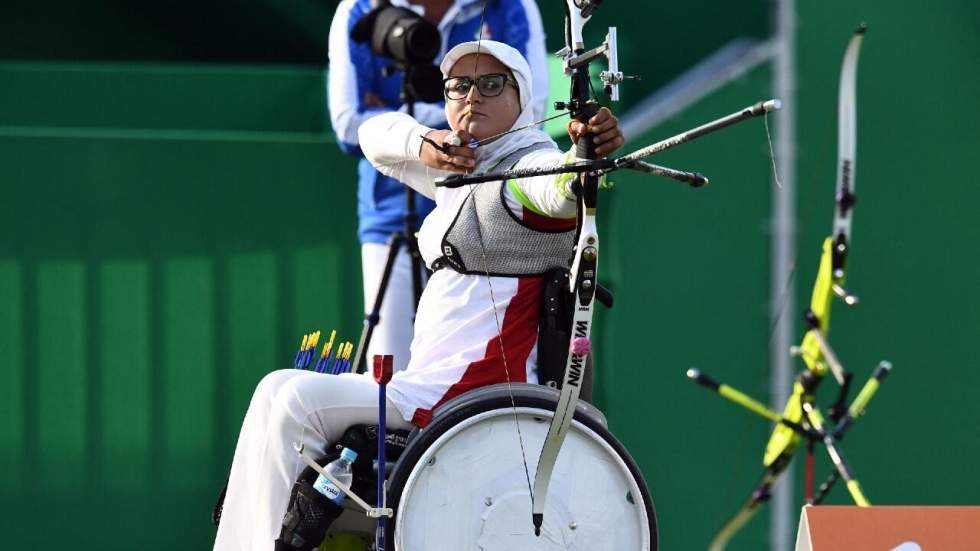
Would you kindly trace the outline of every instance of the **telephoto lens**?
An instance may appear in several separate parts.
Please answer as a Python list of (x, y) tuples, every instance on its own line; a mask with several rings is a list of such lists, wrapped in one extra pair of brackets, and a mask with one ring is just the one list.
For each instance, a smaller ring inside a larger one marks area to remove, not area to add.
[(412, 11), (387, 5), (376, 9), (361, 19), (352, 31), (352, 37), (357, 41), (362, 42), (370, 40), (372, 50), (379, 54), (389, 57), (396, 61), (410, 65), (417, 64), (431, 63), (438, 53), (441, 45), (441, 38), (437, 27)]

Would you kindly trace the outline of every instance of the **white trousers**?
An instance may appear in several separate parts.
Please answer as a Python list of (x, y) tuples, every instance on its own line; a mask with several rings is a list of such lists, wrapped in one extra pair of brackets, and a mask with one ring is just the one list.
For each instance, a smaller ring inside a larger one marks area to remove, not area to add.
[[(368, 369), (371, 369), (371, 359), (377, 354), (388, 354), (394, 356), (394, 371), (402, 371), (409, 363), (415, 312), (414, 294), (412, 286), (411, 261), (404, 244), (399, 250), (382, 304), (379, 322), (375, 328), (366, 355)], [(388, 254), (388, 244), (364, 243), (362, 247), (362, 266), (365, 306), (365, 312), (371, 312)], [(425, 283), (425, 271), (422, 270), (423, 284)]]
[[(242, 425), (232, 465), (221, 519), (214, 546), (215, 551), (270, 551), (278, 537), (292, 487), (305, 466), (294, 449), (294, 443), (303, 442), (306, 454), (316, 458), (324, 455), (328, 445), (336, 442), (350, 425), (378, 423), (378, 385), (366, 374), (325, 375), (307, 371), (291, 369), (272, 372), (263, 378), (257, 386)], [(389, 401), (387, 405), (387, 427), (407, 430), (412, 427)]]

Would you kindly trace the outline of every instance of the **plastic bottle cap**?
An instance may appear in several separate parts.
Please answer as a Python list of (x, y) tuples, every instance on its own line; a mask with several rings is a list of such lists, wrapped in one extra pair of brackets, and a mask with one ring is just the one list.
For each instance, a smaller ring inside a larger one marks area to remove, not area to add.
[(348, 448), (344, 448), (341, 453), (341, 458), (345, 459), (353, 463), (356, 459), (358, 455), (355, 451)]

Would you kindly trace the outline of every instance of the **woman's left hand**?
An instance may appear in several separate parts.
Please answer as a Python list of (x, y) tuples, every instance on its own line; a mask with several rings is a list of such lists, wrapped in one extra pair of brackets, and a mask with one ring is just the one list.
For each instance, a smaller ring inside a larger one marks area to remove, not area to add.
[(624, 144), (625, 140), (617, 119), (608, 108), (602, 107), (589, 121), (587, 125), (577, 120), (570, 121), (567, 126), (568, 133), (573, 142), (577, 143), (579, 138), (590, 132), (595, 143), (597, 156), (604, 157), (618, 149)]

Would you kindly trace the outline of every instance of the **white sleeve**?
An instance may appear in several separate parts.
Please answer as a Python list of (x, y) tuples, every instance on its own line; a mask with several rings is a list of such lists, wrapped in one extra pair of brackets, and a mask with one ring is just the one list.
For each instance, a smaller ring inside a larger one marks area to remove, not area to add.
[[(573, 174), (559, 174), (512, 180), (513, 184), (508, 185), (508, 193), (515, 195), (513, 199), (525, 206), (547, 217), (566, 219), (576, 217), (576, 201), (574, 196), (569, 190), (569, 185), (575, 177)], [(553, 166), (570, 162), (574, 155), (572, 151), (564, 152), (557, 150), (539, 150), (525, 155), (513, 168), (523, 168)], [(517, 185), (520, 194), (513, 194), (510, 185)]]
[(433, 129), (421, 124), (413, 118), (403, 113), (391, 112), (371, 117), (360, 126), (358, 134), (362, 152), (376, 170), (408, 185), (424, 196), (434, 199), (436, 189), (433, 182), (435, 178), (451, 174), (450, 172), (428, 167), (419, 160), (419, 155), (422, 144), (422, 136)]
[(525, 47), (526, 57), (530, 67), (532, 76), (532, 86), (534, 93), (534, 121), (543, 119), (547, 110), (547, 105), (549, 97), (549, 75), (548, 58), (546, 48), (546, 38), (541, 16), (537, 3), (533, 0), (521, 0), (528, 22), (529, 34), (527, 43)]
[(345, 0), (338, 5), (330, 26), (328, 50), (329, 55), (328, 78), (328, 105), (331, 123), (339, 141), (350, 146), (357, 146), (357, 129), (362, 120), (374, 113), (359, 113), (360, 101), (357, 82), (358, 72), (351, 59), (349, 29), (349, 23), (354, 0)]

